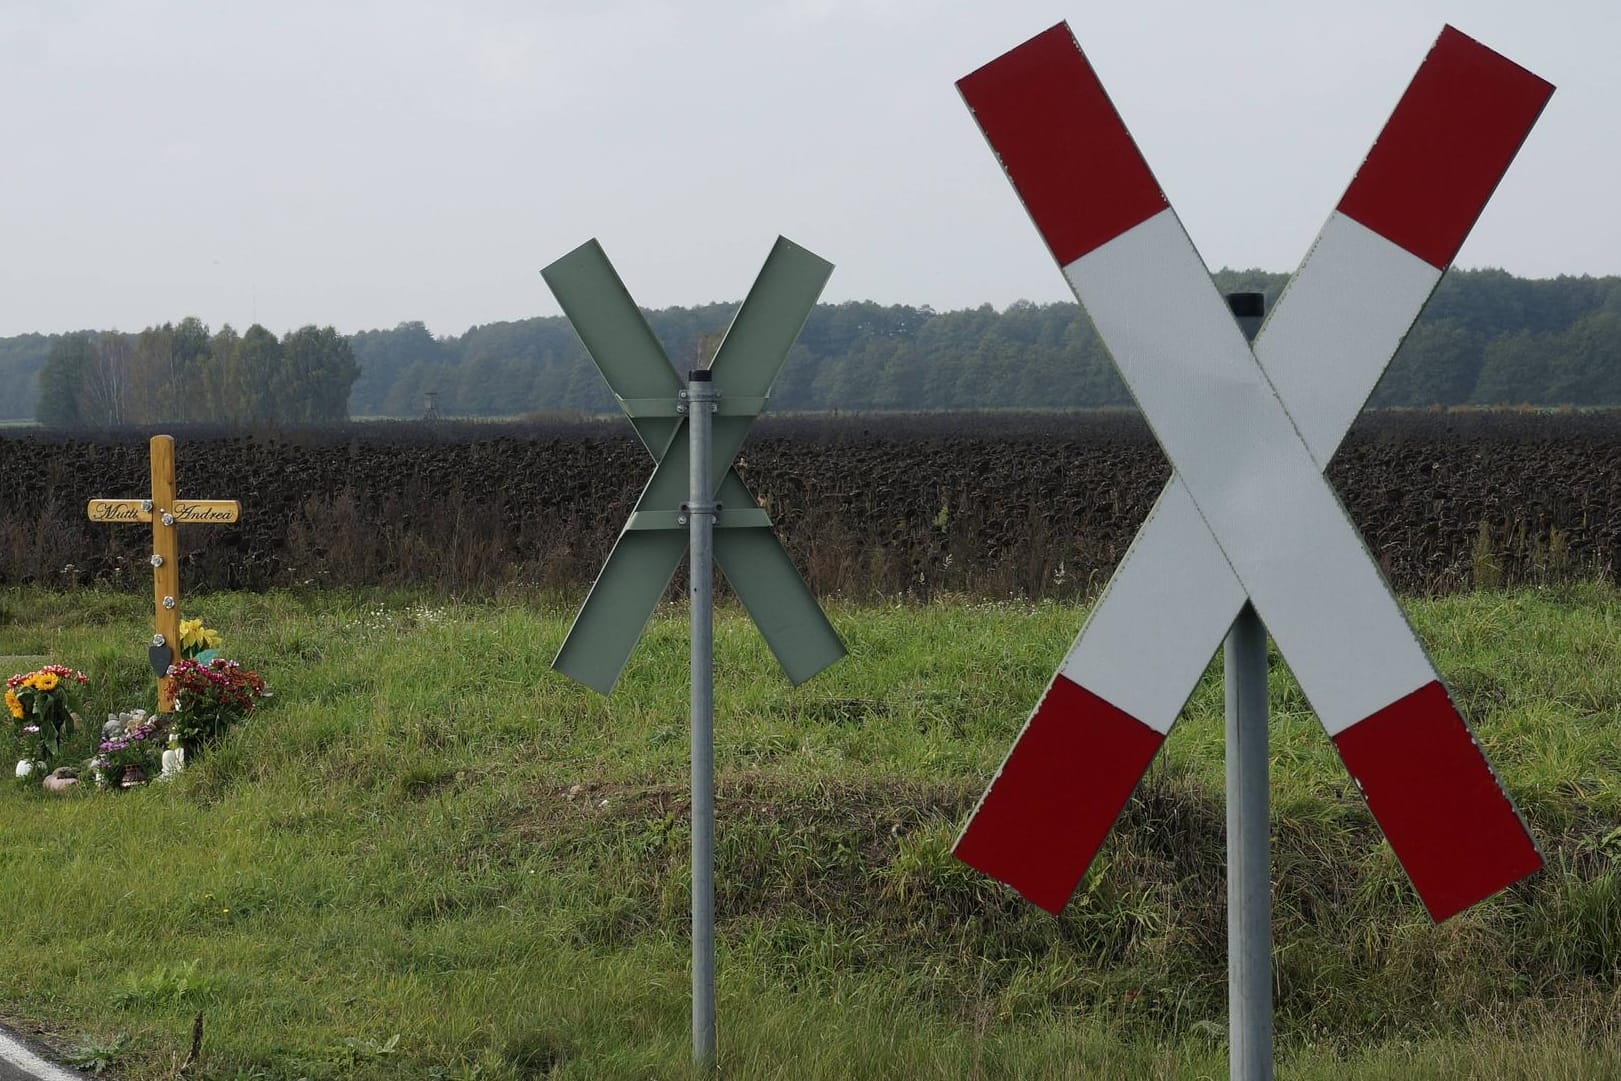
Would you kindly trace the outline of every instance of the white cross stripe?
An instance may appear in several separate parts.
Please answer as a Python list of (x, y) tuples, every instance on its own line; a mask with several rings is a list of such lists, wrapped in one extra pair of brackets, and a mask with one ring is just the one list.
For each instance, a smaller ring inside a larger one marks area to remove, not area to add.
[[(1063, 674), (1160, 732), (1169, 730), (1248, 595), (1179, 477), (1172, 477), (1059, 669)], [(1357, 223), (1335, 213), (1257, 336), (1253, 353), (1291, 412), (1319, 472), (1327, 465), (1442, 273)], [(1331, 700), (1324, 722), (1331, 732), (1368, 714), (1334, 708)], [(1173, 619), (1144, 619), (1145, 612), (1177, 613)]]
[(1179, 483), (1191, 498), (1331, 735), (1437, 678), (1435, 672), (1275, 390), (1244, 340), (1173, 210), (1168, 209), (1063, 268), (1174, 466)]

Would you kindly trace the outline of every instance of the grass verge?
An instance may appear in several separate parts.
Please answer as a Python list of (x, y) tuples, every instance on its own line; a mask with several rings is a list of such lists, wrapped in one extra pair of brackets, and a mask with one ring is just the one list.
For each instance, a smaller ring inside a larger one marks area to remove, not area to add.
[[(138, 1081), (172, 1076), (185, 1058), (199, 1012), (207, 1033), (191, 1078), (678, 1078), (687, 1076), (685, 618), (661, 611), (611, 700), (582, 691), (546, 667), (573, 613), (565, 603), (527, 598), (451, 604), (404, 594), (307, 593), (208, 595), (189, 606), (227, 634), (227, 651), (271, 678), (275, 700), (175, 783), (115, 796), (0, 790), (0, 909), (9, 914), (11, 952), (0, 968), (0, 1012), (63, 1047), (115, 1048), (111, 1070)], [(952, 838), (1085, 614), (1077, 605), (958, 602), (831, 609), (852, 656), (803, 688), (789, 689), (745, 616), (725, 610), (716, 623), (719, 988), (723, 1075), (746, 1078), (1193, 1078), (1225, 1075), (1225, 971), (1220, 684), (1207, 678), (1065, 916), (1053, 920), (950, 859)], [(1613, 1078), (1621, 1063), (1621, 597), (1600, 585), (1417, 601), (1410, 613), (1541, 843), (1550, 869), (1438, 928), (1429, 923), (1281, 662), (1272, 686), (1276, 982), (1281, 1078)], [(138, 595), (0, 590), (0, 655), (48, 656), (91, 674), (90, 716), (143, 703), (147, 609)]]

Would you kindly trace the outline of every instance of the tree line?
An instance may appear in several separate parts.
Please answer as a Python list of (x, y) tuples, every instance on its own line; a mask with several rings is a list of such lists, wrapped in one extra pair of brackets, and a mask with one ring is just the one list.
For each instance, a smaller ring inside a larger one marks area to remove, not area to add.
[(34, 418), (44, 425), (60, 427), (111, 427), (162, 423), (293, 424), (345, 419), (350, 391), (360, 371), (349, 342), (331, 327), (306, 326), (280, 338), (256, 323), (240, 335), (227, 324), (214, 334), (197, 318), (186, 318), (177, 323), (151, 327), (136, 334), (84, 332), (59, 336), (51, 342), (39, 371)]
[[(342, 337), (330, 328), (305, 327), (280, 339), (257, 325), (239, 336), (228, 327), (215, 334), (194, 318), (130, 334), (25, 335), (0, 342), (0, 417), (89, 425), (199, 420), (249, 423), (422, 416), (431, 394), (439, 416), (489, 417), (533, 413), (614, 411), (612, 398), (564, 317), (541, 318), (476, 326), (459, 336), (435, 336), (419, 321)], [(777, 411), (1129, 407), (1130, 398), (1085, 313), (1072, 302), (939, 312), (926, 307), (849, 302), (816, 306), (797, 342), (772, 393)], [(1621, 277), (1522, 279), (1497, 269), (1449, 272), (1370, 401), (1375, 407), (1452, 405), (1621, 406)], [(647, 312), (650, 324), (678, 368), (702, 363), (720, 340), (736, 305), (716, 303)], [(1214, 275), (1219, 289), (1261, 291), (1275, 303), (1288, 276), (1269, 272), (1224, 270)]]
[[(783, 411), (1129, 407), (1130, 398), (1090, 321), (1073, 302), (937, 312), (927, 307), (850, 302), (816, 306), (773, 389), (772, 407)], [(1621, 277), (1522, 279), (1500, 270), (1450, 271), (1369, 402), (1375, 407), (1425, 407), (1435, 405), (1621, 405)], [(524, 411), (612, 411), (613, 400), (563, 317), (552, 317), (474, 327), (459, 337), (435, 338), (418, 322), (351, 338), (362, 370), (350, 403), (355, 415), (417, 416), (429, 391), (444, 415), (495, 416)], [(713, 351), (736, 305), (712, 304), (647, 312), (651, 326), (677, 367), (689, 366)], [(1275, 304), (1289, 276), (1270, 272), (1221, 270), (1214, 276), (1221, 291), (1260, 291)]]

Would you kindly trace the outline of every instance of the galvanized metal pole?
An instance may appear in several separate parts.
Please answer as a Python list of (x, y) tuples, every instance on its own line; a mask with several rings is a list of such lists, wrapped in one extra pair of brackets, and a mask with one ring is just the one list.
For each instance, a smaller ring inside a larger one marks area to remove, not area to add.
[[(1229, 1060), (1231, 1081), (1273, 1081), (1273, 1060), (1269, 832), (1269, 784), (1266, 628), (1252, 606), (1246, 603), (1230, 629), (1224, 648), (1227, 875), (1230, 1045)], [(1226, 299), (1246, 338), (1253, 341), (1264, 316), (1264, 296), (1258, 293), (1232, 293)]]
[(690, 370), (686, 393), (690, 452), (688, 504), (691, 644), (691, 899), (692, 930), (692, 1025), (694, 1062), (709, 1071), (716, 1063), (714, 908), (713, 870), (714, 806), (713, 769), (713, 592), (713, 529), (717, 510), (712, 463), (712, 417), (719, 396), (708, 369)]

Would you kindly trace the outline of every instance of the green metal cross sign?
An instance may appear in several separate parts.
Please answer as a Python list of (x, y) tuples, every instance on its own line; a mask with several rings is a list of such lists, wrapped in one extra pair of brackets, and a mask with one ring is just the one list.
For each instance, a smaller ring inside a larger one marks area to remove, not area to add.
[[(597, 241), (591, 240), (545, 268), (541, 273), (657, 465), (554, 661), (553, 668), (605, 695), (610, 693), (644, 627), (688, 549), (688, 526), (682, 509), (688, 494), (689, 448), (685, 433), (685, 389), (682, 381)], [(845, 655), (844, 646), (771, 529), (771, 522), (731, 465), (755, 417), (762, 411), (774, 380), (831, 273), (833, 264), (780, 237), (728, 330), (710, 368), (721, 399), (712, 425), (717, 512), (714, 557), (792, 683), (805, 681)]]

